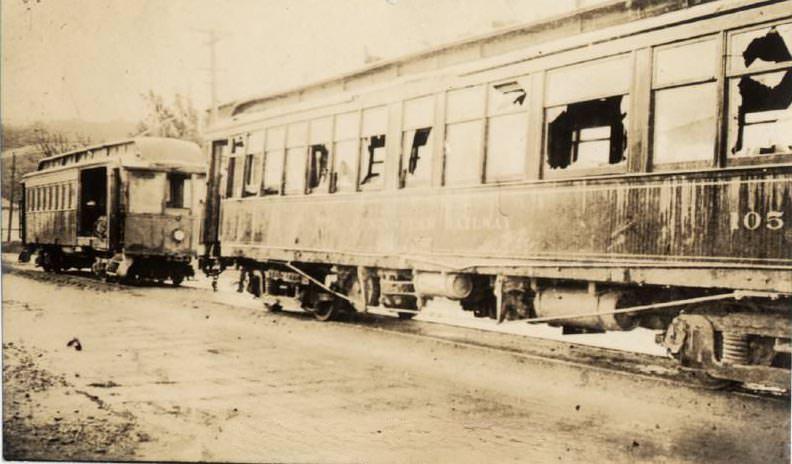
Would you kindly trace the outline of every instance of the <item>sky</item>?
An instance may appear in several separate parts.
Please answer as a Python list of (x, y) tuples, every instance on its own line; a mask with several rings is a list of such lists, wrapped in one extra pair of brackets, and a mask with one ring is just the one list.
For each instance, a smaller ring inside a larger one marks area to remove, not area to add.
[(604, 0), (3, 0), (0, 4), (2, 65), (0, 71), (0, 116), (4, 122), (18, 123), (79, 118), (86, 121), (140, 120), (145, 112), (141, 94), (150, 90), (169, 98), (177, 92), (191, 97), (198, 108), (210, 107), (209, 50), (205, 30), (214, 29), (222, 39), (216, 45), (218, 102), (275, 92), (364, 67), (366, 57), (392, 58), (506, 26), (524, 23)]

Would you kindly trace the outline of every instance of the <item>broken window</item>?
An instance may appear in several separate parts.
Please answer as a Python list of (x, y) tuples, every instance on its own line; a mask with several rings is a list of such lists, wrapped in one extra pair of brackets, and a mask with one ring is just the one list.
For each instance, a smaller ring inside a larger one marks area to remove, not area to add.
[(188, 174), (178, 173), (167, 173), (167, 181), (168, 187), (166, 201), (166, 207), (171, 208), (187, 208), (191, 202), (189, 184), (190, 177)]
[(281, 191), (285, 153), (285, 137), (286, 135), (284, 127), (278, 127), (267, 130), (265, 151), (262, 166), (263, 171), (260, 191), (261, 195), (278, 195)]
[(311, 121), (310, 130), (310, 144), (308, 158), (307, 193), (317, 192), (328, 193), (330, 181), (330, 153), (329, 148), (332, 141), (332, 136), (333, 122), (331, 117), (327, 117)]
[(718, 48), (716, 40), (711, 37), (664, 47), (655, 50), (653, 88), (653, 129), (652, 162), (655, 167), (674, 163), (695, 161), (712, 162), (714, 158), (717, 123), (717, 91), (715, 62)]
[(626, 161), (627, 134), (626, 136), (628, 96), (616, 96), (607, 98), (574, 103), (546, 110), (547, 132), (548, 143), (546, 165), (550, 170), (563, 169), (587, 169), (620, 164)]
[(386, 152), (387, 107), (382, 107), (364, 109), (362, 116), (361, 141), (361, 177), (360, 184), (361, 188), (370, 189), (381, 188), (384, 184), (384, 179)]
[(491, 86), (488, 106), (486, 159), (485, 164), (485, 182), (493, 182), (519, 179), (525, 173), (527, 145), (528, 115), (526, 109), (527, 85), (521, 80), (496, 84)]
[(431, 133), (431, 127), (403, 131), (403, 141), (402, 145), (403, 149), (401, 186), (408, 187), (427, 186), (431, 184), (431, 162), (432, 158)]
[[(789, 50), (792, 45), (792, 24), (784, 24), (736, 34), (732, 37), (729, 72), (729, 143), (731, 156), (750, 156), (792, 152), (792, 55)], [(785, 64), (789, 65), (778, 70), (778, 64)]]
[(364, 163), (361, 182), (361, 186), (368, 185), (368, 186), (381, 187), (383, 183), (385, 156), (385, 144), (386, 136), (383, 134), (367, 137), (361, 138), (362, 158)]
[(431, 185), (431, 180), (433, 160), (432, 129), (434, 122), (435, 97), (432, 95), (405, 101), (403, 109), (403, 125), (400, 166), (400, 187), (418, 187)]
[(329, 183), (329, 151), (326, 145), (322, 144), (317, 144), (310, 147), (309, 155), (308, 178), (308, 192), (318, 191), (326, 193)]
[(545, 173), (550, 174), (560, 170), (601, 169), (626, 164), (627, 135), (629, 99), (627, 95), (632, 79), (632, 61), (627, 54), (554, 70), (547, 73), (546, 84), (545, 128), (546, 140)]
[(446, 134), (444, 148), (445, 162), (444, 169), (444, 185), (469, 185), (481, 182), (481, 176), (485, 120), (486, 94), (486, 86), (477, 86), (448, 92), (446, 103)]

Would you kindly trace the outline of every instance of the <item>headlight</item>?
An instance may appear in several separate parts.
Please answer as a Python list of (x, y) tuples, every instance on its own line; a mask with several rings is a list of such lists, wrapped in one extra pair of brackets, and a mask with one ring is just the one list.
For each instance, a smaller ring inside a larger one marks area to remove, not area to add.
[(174, 240), (178, 242), (179, 242), (183, 241), (185, 237), (185, 233), (181, 229), (177, 229), (173, 231), (172, 235)]

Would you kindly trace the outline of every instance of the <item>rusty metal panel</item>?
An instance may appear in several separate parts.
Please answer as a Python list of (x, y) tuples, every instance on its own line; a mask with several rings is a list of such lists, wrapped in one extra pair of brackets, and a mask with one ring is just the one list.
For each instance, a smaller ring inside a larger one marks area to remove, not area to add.
[[(124, 252), (130, 254), (184, 255), (191, 255), (193, 251), (191, 246), (193, 229), (192, 230), (193, 216), (189, 215), (176, 215), (172, 216), (145, 214), (127, 214), (124, 232)], [(184, 234), (184, 238), (180, 242), (175, 240), (173, 232), (180, 229)]]
[(224, 202), (222, 238), (226, 250), (233, 250), (235, 244), (274, 250), (315, 251), (354, 256), (418, 256), (436, 261), (451, 258), (520, 260), (528, 266), (533, 262), (584, 263), (623, 262), (625, 268), (682, 265), (732, 266), (750, 270), (753, 266), (792, 266), (792, 168), (783, 168), (770, 175), (756, 169), (733, 172), (636, 176), (623, 179), (558, 182), (499, 188), (441, 189), (419, 195), (406, 192), (330, 196), (319, 199), (299, 198), (271, 198)]
[(54, 245), (71, 246), (76, 245), (76, 212), (73, 210), (63, 210), (59, 211), (26, 211), (25, 233), (28, 243), (50, 244)]

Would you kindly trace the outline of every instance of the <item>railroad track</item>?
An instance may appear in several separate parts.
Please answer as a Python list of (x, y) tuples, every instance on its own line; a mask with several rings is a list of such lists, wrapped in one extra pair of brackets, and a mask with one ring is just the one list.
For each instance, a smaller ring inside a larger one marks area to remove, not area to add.
[[(646, 354), (501, 332), (418, 320), (407, 321), (375, 313), (359, 314), (350, 314), (338, 321), (315, 322), (319, 324), (333, 324), (360, 330), (385, 332), (402, 337), (418, 339), (430, 339), (436, 342), (471, 349), (488, 351), (513, 356), (516, 362), (537, 362), (558, 363), (592, 370), (674, 384), (681, 387), (726, 391), (735, 394), (788, 400), (790, 392), (765, 388), (761, 386), (746, 386), (711, 378), (701, 372), (683, 368), (675, 360)], [(82, 288), (89, 291), (107, 292), (121, 289), (130, 291), (145, 290), (146, 287), (126, 285), (98, 280), (85, 272), (49, 273), (14, 263), (3, 261), (3, 271), (37, 280)], [(298, 318), (313, 318), (309, 314), (299, 309), (299, 302), (279, 296), (285, 311), (268, 314), (273, 317)], [(206, 290), (182, 288), (187, 291), (201, 292)], [(234, 303), (224, 302), (220, 304), (234, 306)]]

